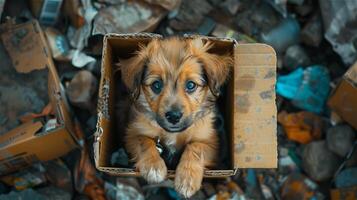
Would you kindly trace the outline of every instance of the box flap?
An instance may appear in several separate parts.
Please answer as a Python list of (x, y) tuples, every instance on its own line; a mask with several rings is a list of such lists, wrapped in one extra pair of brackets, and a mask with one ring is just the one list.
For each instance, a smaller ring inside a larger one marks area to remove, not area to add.
[(31, 21), (26, 23), (17, 25), (8, 26), (8, 29), (2, 33), (1, 38), (5, 47), (11, 58), (13, 65), (18, 72), (22, 73), (26, 73), (30, 72), (34, 70), (42, 69), (46, 68), (46, 64), (48, 63), (48, 48), (45, 47), (44, 43), (38, 35), (41, 31), (40, 27), (37, 21)]
[(276, 66), (276, 54), (272, 47), (264, 44), (238, 44), (235, 48), (235, 58), (234, 81), (235, 88), (234, 95), (235, 110), (234, 111), (234, 168), (277, 168), (277, 138), (276, 134), (277, 120), (277, 112), (275, 100)]
[(351, 84), (356, 87), (357, 83), (357, 62), (355, 63), (354, 63), (346, 73), (345, 72), (344, 79), (345, 79)]
[(15, 128), (5, 134), (0, 137), (0, 149), (6, 148), (9, 144), (13, 145), (20, 141), (22, 141), (31, 137), (38, 131), (43, 127), (43, 125), (40, 121), (36, 122), (34, 122), (30, 121)]

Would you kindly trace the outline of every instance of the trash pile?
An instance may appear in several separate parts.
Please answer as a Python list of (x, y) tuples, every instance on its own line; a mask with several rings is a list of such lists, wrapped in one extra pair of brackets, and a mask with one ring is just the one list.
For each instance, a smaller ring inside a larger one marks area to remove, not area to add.
[[(101, 58), (104, 33), (154, 32), (166, 36), (188, 34), (198, 34), (219, 37), (231, 37), (242, 43), (266, 43), (274, 47), (278, 60), (278, 76), (276, 85), (278, 116), (277, 134), (278, 138), (279, 161), (277, 169), (239, 169), (235, 176), (223, 179), (204, 180), (201, 189), (191, 199), (357, 199), (357, 40), (357, 2), (328, 0), (189, 0), (70, 0), (0, 0), (0, 37), (0, 199), (182, 199), (174, 190), (173, 180), (167, 180), (159, 184), (149, 185), (141, 178), (129, 178), (109, 176), (96, 170), (93, 158), (93, 144), (97, 118), (96, 112), (99, 80), (101, 72)], [(128, 166), (130, 160), (122, 148), (113, 153), (110, 161), (113, 165)], [(35, 149), (26, 148), (30, 144), (39, 147)]]

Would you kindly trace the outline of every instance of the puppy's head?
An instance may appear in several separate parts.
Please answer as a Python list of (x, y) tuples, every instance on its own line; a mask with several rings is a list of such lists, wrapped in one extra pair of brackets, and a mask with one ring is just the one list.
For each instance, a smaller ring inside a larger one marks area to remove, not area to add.
[(123, 81), (132, 93), (135, 100), (135, 105), (150, 118), (155, 121), (164, 129), (169, 132), (180, 132), (186, 129), (198, 119), (202, 117), (212, 110), (221, 85), (225, 82), (229, 74), (230, 68), (232, 61), (231, 57), (227, 55), (218, 55), (207, 52), (213, 45), (209, 42), (204, 43), (201, 39), (182, 40), (177, 38), (171, 38), (163, 40), (153, 40), (146, 47), (142, 46), (135, 56), (127, 60), (121, 60), (120, 64)]

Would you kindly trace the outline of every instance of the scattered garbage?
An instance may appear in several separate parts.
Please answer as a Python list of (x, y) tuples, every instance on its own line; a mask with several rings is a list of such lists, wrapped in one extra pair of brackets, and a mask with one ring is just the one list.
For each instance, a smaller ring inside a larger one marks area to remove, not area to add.
[[(264, 66), (257, 66), (258, 70), (244, 69), (247, 74), (263, 75), (261, 79), (253, 81), (248, 77), (246, 87), (259, 88), (265, 87), (261, 82), (277, 73), (276, 97), (278, 116), (277, 132), (279, 156), (278, 169), (238, 169), (235, 176), (222, 179), (204, 179), (201, 189), (190, 199), (208, 199), (212, 200), (233, 199), (267, 199), (271, 200), (290, 199), (357, 199), (357, 36), (357, 1), (312, 0), (267, 0), (261, 1), (239, 0), (95, 0), (32, 0), (0, 1), (0, 199), (182, 199), (175, 190), (173, 180), (168, 179), (161, 183), (149, 185), (138, 177), (116, 177), (106, 175), (97, 171), (92, 147), (98, 132), (96, 115), (99, 80), (103, 72), (101, 68), (103, 39), (105, 33), (119, 34), (151, 32), (167, 36), (190, 34), (199, 34), (223, 38), (233, 38), (239, 43), (267, 43), (274, 47), (277, 55), (278, 71), (271, 72)], [(121, 146), (107, 149), (109, 156), (100, 162), (108, 163), (108, 171), (120, 169), (122, 173), (135, 174), (135, 169), (125, 149)], [(114, 106), (118, 117), (115, 127), (124, 130), (130, 101), (120, 96)], [(224, 166), (233, 165), (229, 151), (221, 151), (220, 157)], [(249, 127), (238, 126), (237, 129), (253, 134)], [(221, 122), (217, 126), (220, 132), (227, 132)], [(107, 49), (117, 55), (124, 49)], [(245, 135), (241, 135), (234, 140), (244, 140)], [(108, 87), (118, 87), (114, 84), (108, 83)], [(251, 157), (246, 157), (247, 162), (253, 161)], [(230, 170), (222, 170), (218, 173), (226, 173)], [(114, 138), (124, 137), (119, 133)], [(119, 86), (117, 90), (127, 92)], [(224, 139), (222, 145), (229, 146)], [(254, 109), (260, 112), (264, 107)], [(173, 176), (171, 169), (167, 175)]]
[(300, 37), (301, 37), (301, 42), (306, 45), (317, 47), (320, 45), (323, 37), (323, 30), (321, 18), (319, 14), (316, 14), (310, 18), (308, 22), (302, 29)]
[(343, 188), (348, 187), (357, 186), (357, 181), (355, 177), (357, 176), (357, 168), (348, 168), (340, 172), (340, 174), (338, 174), (335, 180), (335, 184), (337, 188)]
[(285, 181), (282, 187), (281, 195), (282, 199), (312, 199), (316, 198), (315, 194), (318, 186), (317, 184), (308, 178), (303, 175), (299, 173), (294, 173), (290, 175), (289, 175)]
[(289, 74), (278, 77), (276, 90), (278, 94), (289, 99), (291, 99), (293, 104), (298, 107), (305, 110), (317, 113), (321, 113), (325, 105), (326, 100), (330, 90), (330, 79), (328, 71), (326, 67), (319, 65), (315, 65), (304, 69), (300, 67), (294, 71)]
[(332, 177), (336, 171), (339, 166), (340, 162), (340, 158), (329, 150), (327, 146), (326, 141), (316, 141), (308, 144), (304, 146), (302, 157), (302, 165), (305, 171), (313, 180), (320, 181), (324, 181)]
[(334, 91), (329, 99), (328, 104), (330, 108), (336, 112), (339, 116), (357, 130), (357, 119), (355, 116), (357, 109), (357, 90), (355, 86), (357, 82), (357, 62), (353, 65), (352, 65), (342, 78), (342, 80)]
[(309, 143), (315, 140), (319, 140), (322, 136), (322, 122), (321, 118), (313, 113), (308, 112), (304, 111), (297, 113), (288, 113), (285, 111), (283, 111), (278, 114), (278, 122), (282, 124), (284, 128), (287, 138), (293, 141), (300, 142), (298, 143), (305, 144)]
[(279, 52), (283, 52), (290, 46), (298, 43), (299, 39), (300, 31), (300, 26), (296, 19), (292, 18), (288, 18), (284, 20), (280, 23), (280, 24), (269, 32), (267, 33), (263, 33), (261, 37), (263, 42), (264, 42), (273, 46), (275, 50)]
[(324, 1), (320, 0), (320, 8), (324, 25), (325, 32), (324, 36), (331, 44), (333, 48), (341, 57), (345, 64), (352, 64), (357, 58), (356, 43), (356, 39), (357, 27), (350, 25), (354, 24), (357, 19), (357, 14), (355, 11), (357, 8), (357, 1), (350, 1), (336, 2), (333, 0)]
[(92, 112), (95, 107), (95, 101), (92, 99), (96, 97), (93, 95), (97, 92), (98, 82), (95, 76), (90, 72), (85, 70), (82, 70), (77, 73), (69, 83), (67, 87), (67, 93), (69, 101), (74, 105), (85, 109), (92, 110)]
[(303, 67), (308, 66), (311, 62), (310, 58), (308, 56), (302, 47), (298, 45), (293, 45), (289, 47), (288, 47), (285, 53), (284, 59), (283, 62), (284, 65), (287, 69), (292, 71), (299, 67)]
[(345, 157), (353, 145), (353, 141), (354, 141), (356, 137), (356, 133), (355, 132), (350, 126), (346, 125), (339, 125), (332, 127), (326, 131), (327, 132), (326, 139), (329, 150), (342, 157)]

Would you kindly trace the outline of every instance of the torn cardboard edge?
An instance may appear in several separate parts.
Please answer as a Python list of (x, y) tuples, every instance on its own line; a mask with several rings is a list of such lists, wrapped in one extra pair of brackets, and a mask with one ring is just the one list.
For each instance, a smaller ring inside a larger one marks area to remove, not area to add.
[[(223, 48), (233, 47), (235, 64), (231, 79), (227, 86), (229, 91), (227, 97), (234, 108), (230, 113), (225, 113), (227, 127), (230, 131), (232, 164), (232, 169), (226, 170), (205, 170), (205, 177), (222, 177), (231, 176), (235, 174), (238, 168), (277, 168), (277, 149), (276, 122), (277, 118), (275, 100), (276, 66), (276, 53), (269, 45), (261, 44), (238, 44), (235, 40), (227, 38), (221, 38), (193, 35), (185, 35), (184, 38), (194, 38), (198, 37), (208, 40), (213, 41), (218, 48)], [(110, 129), (113, 112), (112, 105), (114, 96), (113, 92), (114, 81), (114, 77), (112, 68), (114, 59), (112, 53), (118, 49), (125, 52), (129, 48), (136, 48), (138, 42), (148, 43), (152, 38), (162, 38), (162, 35), (147, 33), (137, 33), (135, 34), (107, 34), (104, 38), (102, 60), (101, 77), (99, 89), (98, 112), (97, 130), (95, 134), (94, 151), (94, 157), (97, 169), (112, 175), (133, 176), (139, 176), (139, 173), (133, 169), (129, 168), (110, 167), (108, 163), (108, 159), (111, 155), (114, 143), (110, 143)], [(169, 169), (169, 177), (174, 175), (174, 171)], [(112, 45), (117, 45), (116, 49)]]

